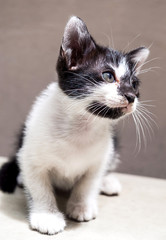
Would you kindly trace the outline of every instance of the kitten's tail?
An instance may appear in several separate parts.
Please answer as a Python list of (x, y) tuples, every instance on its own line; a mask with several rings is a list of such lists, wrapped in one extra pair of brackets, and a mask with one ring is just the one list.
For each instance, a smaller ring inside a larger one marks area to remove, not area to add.
[[(17, 182), (20, 187), (22, 186), (22, 182), (17, 181), (20, 170), (17, 160), (16, 154), (11, 157), (10, 157), (9, 161), (3, 164), (0, 170), (0, 190), (4, 191), (2, 192), (13, 193), (17, 185)], [(23, 143), (25, 128), (24, 124), (20, 129), (19, 134), (18, 132), (16, 141), (17, 139), (15, 146), (15, 152), (17, 153), (20, 148), (22, 147)]]
[(16, 156), (12, 156), (9, 161), (3, 164), (0, 170), (0, 190), (7, 193), (13, 193), (17, 185), (17, 178), (20, 171), (19, 168), (17, 161)]

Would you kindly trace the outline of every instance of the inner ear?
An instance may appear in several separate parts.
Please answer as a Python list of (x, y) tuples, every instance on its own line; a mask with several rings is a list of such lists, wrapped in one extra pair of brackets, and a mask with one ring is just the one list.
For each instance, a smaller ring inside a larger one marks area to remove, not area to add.
[(132, 51), (127, 54), (128, 60), (133, 63), (133, 67), (134, 65), (133, 69), (135, 73), (135, 75), (138, 75), (141, 69), (141, 68), (144, 64), (144, 63), (146, 60), (148, 56), (150, 51), (148, 50), (150, 49), (143, 47), (139, 47), (141, 48), (138, 48)]
[(67, 24), (65, 29), (64, 34), (62, 41), (62, 50), (61, 54), (66, 60), (67, 65), (69, 69), (76, 69), (82, 64), (83, 64), (86, 59), (92, 52), (96, 47), (95, 41), (93, 39), (89, 33), (87, 28), (85, 24), (80, 18), (74, 16), (72, 17), (71, 17)]

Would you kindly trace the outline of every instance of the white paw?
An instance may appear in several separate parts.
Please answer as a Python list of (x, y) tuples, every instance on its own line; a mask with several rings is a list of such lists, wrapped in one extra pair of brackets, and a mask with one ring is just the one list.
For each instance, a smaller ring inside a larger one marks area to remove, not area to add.
[(58, 212), (59, 213), (31, 213), (29, 219), (31, 228), (40, 232), (41, 233), (48, 234), (50, 235), (55, 234), (59, 232), (63, 231), (66, 225), (64, 218), (62, 214)]
[(98, 211), (96, 203), (92, 204), (78, 203), (80, 204), (76, 203), (71, 203), (70, 200), (67, 206), (67, 214), (69, 218), (82, 222), (83, 221), (89, 221), (95, 218), (96, 218)]
[(109, 174), (105, 176), (104, 175), (102, 182), (101, 189), (101, 193), (108, 195), (119, 195), (122, 189), (122, 187), (119, 181), (114, 175), (110, 174)]

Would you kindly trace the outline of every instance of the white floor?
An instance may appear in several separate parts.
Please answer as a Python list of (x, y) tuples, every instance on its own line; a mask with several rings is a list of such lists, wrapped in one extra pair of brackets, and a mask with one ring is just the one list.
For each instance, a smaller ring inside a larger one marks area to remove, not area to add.
[(56, 235), (52, 236), (43, 235), (29, 229), (28, 225), (25, 199), (21, 189), (17, 189), (15, 193), (11, 195), (0, 193), (0, 239), (3, 240), (34, 240), (54, 239), (61, 240), (97, 240), (101, 239), (118, 240), (166, 240), (166, 180), (162, 180), (150, 178), (133, 176), (124, 174), (116, 174), (119, 178), (123, 186), (123, 190), (120, 196), (116, 197), (99, 196), (99, 213), (98, 218), (90, 222), (84, 223), (77, 223), (72, 221), (68, 221), (68, 225), (65, 230), (65, 231)]

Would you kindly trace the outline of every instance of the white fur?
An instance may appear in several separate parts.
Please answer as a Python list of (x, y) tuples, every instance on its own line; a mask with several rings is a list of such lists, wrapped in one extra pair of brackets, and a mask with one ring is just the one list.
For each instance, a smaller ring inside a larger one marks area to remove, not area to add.
[[(117, 157), (114, 151), (113, 140), (113, 127), (117, 120), (111, 120), (94, 115), (87, 111), (87, 107), (92, 103), (97, 101), (111, 108), (115, 108), (122, 107), (125, 115), (135, 110), (137, 104), (137, 100), (131, 105), (124, 96), (120, 96), (118, 90), (118, 83), (128, 70), (125, 56), (117, 67), (113, 66), (117, 80), (117, 83), (104, 83), (96, 87), (94, 92), (82, 99), (74, 99), (64, 94), (57, 83), (50, 84), (46, 90), (39, 96), (34, 104), (26, 122), (26, 128), (23, 147), (19, 151), (17, 155), (21, 171), (21, 175), (18, 179), (19, 182), (23, 181), (29, 202), (29, 220), (31, 228), (43, 233), (54, 234), (63, 230), (66, 225), (63, 214), (59, 212), (54, 194), (54, 186), (66, 190), (72, 190), (67, 205), (66, 211), (68, 216), (79, 221), (88, 221), (96, 217), (98, 212), (97, 203), (97, 196), (100, 191), (108, 195), (117, 194), (121, 191), (121, 187), (118, 181), (110, 174), (106, 174), (107, 170), (115, 166), (115, 161), (114, 157)], [(72, 17), (67, 24), (62, 44), (63, 54), (67, 56), (69, 66), (70, 68), (71, 45), (71, 36), (76, 30), (78, 36), (77, 40), (80, 46), (85, 35), (89, 34), (83, 21), (76, 17)], [(143, 51), (142, 58), (138, 56), (133, 60), (143, 63), (142, 59), (145, 60), (147, 52)], [(71, 65), (71, 69), (75, 69), (79, 66)]]
[(66, 224), (64, 220), (63, 215), (59, 213), (50, 213), (36, 212), (38, 213), (33, 213), (30, 215), (30, 219), (31, 227), (32, 229), (40, 231), (42, 233), (52, 235), (64, 230)]
[[(108, 161), (113, 154), (113, 144), (110, 135), (110, 124), (109, 120), (99, 118), (93, 123), (94, 118), (88, 113), (80, 113), (80, 106), (84, 107), (84, 101), (80, 100), (73, 100), (66, 96), (58, 87), (57, 83), (52, 83), (47, 90), (43, 92), (34, 105), (30, 114), (26, 122), (26, 132), (23, 146), (18, 154), (19, 163), (21, 168), (24, 185), (33, 200), (30, 204), (30, 223), (31, 227), (36, 229), (41, 232), (48, 232), (49, 235), (53, 232), (58, 232), (58, 228), (53, 229), (47, 225), (43, 227), (45, 221), (39, 215), (42, 211), (49, 216), (53, 213), (58, 211), (55, 198), (53, 192), (52, 185), (66, 189), (70, 189), (74, 186), (71, 196), (68, 203), (67, 212), (70, 217), (80, 220), (89, 220), (97, 216), (97, 205), (96, 201), (98, 193), (100, 189), (102, 175), (105, 170)], [(58, 227), (60, 232), (64, 225), (64, 223)], [(96, 206), (93, 211), (91, 206)], [(84, 209), (79, 212), (78, 209)]]
[(116, 195), (120, 194), (120, 193), (122, 189), (122, 187), (118, 179), (111, 173), (103, 177), (101, 188), (101, 192), (107, 195)]
[(133, 55), (132, 59), (135, 63), (135, 75), (137, 75), (141, 72), (140, 71), (146, 60), (149, 55), (150, 52), (149, 49), (145, 48), (140, 49), (142, 50), (138, 50), (140, 51), (136, 53), (138, 54)]
[(96, 202), (90, 201), (92, 202), (84, 203), (78, 203), (69, 201), (67, 205), (67, 214), (69, 217), (78, 221), (88, 221), (97, 217), (98, 211), (97, 205)]
[(96, 217), (97, 213), (97, 197), (100, 190), (108, 194), (120, 192), (120, 188), (114, 179), (113, 185), (107, 186), (111, 183), (111, 178), (105, 179), (104, 185), (102, 185), (102, 178), (111, 158), (113, 161), (114, 152), (112, 138), (112, 126), (116, 122), (103, 118), (97, 117), (86, 111), (86, 107), (94, 100), (98, 100), (111, 107), (126, 106), (126, 100), (118, 94), (116, 85), (106, 84), (100, 86), (94, 93), (82, 100), (77, 100), (70, 98), (62, 92), (57, 83), (51, 83), (48, 87), (37, 99), (27, 119), (25, 137), (23, 146), (18, 153), (18, 158), (26, 191), (32, 201), (29, 202), (30, 208), (30, 214), (29, 219), (31, 227), (43, 233), (53, 234), (63, 230), (65, 226), (65, 221), (62, 214), (58, 210), (55, 197), (53, 193), (53, 186), (65, 189), (73, 189), (67, 205), (67, 213), (69, 217), (81, 221), (88, 221)]
[(117, 84), (115, 83), (104, 83), (95, 91), (94, 96), (98, 97), (98, 100), (105, 105), (106, 105), (111, 108), (124, 107), (126, 107), (128, 104), (128, 102), (124, 96), (118, 94)]
[(126, 58), (122, 58), (122, 59), (119, 65), (118, 66), (117, 68), (115, 65), (111, 65), (112, 68), (114, 69), (115, 73), (116, 76), (118, 81), (120, 81), (121, 78), (125, 76), (125, 74), (129, 71), (128, 66), (128, 64), (126, 62)]

